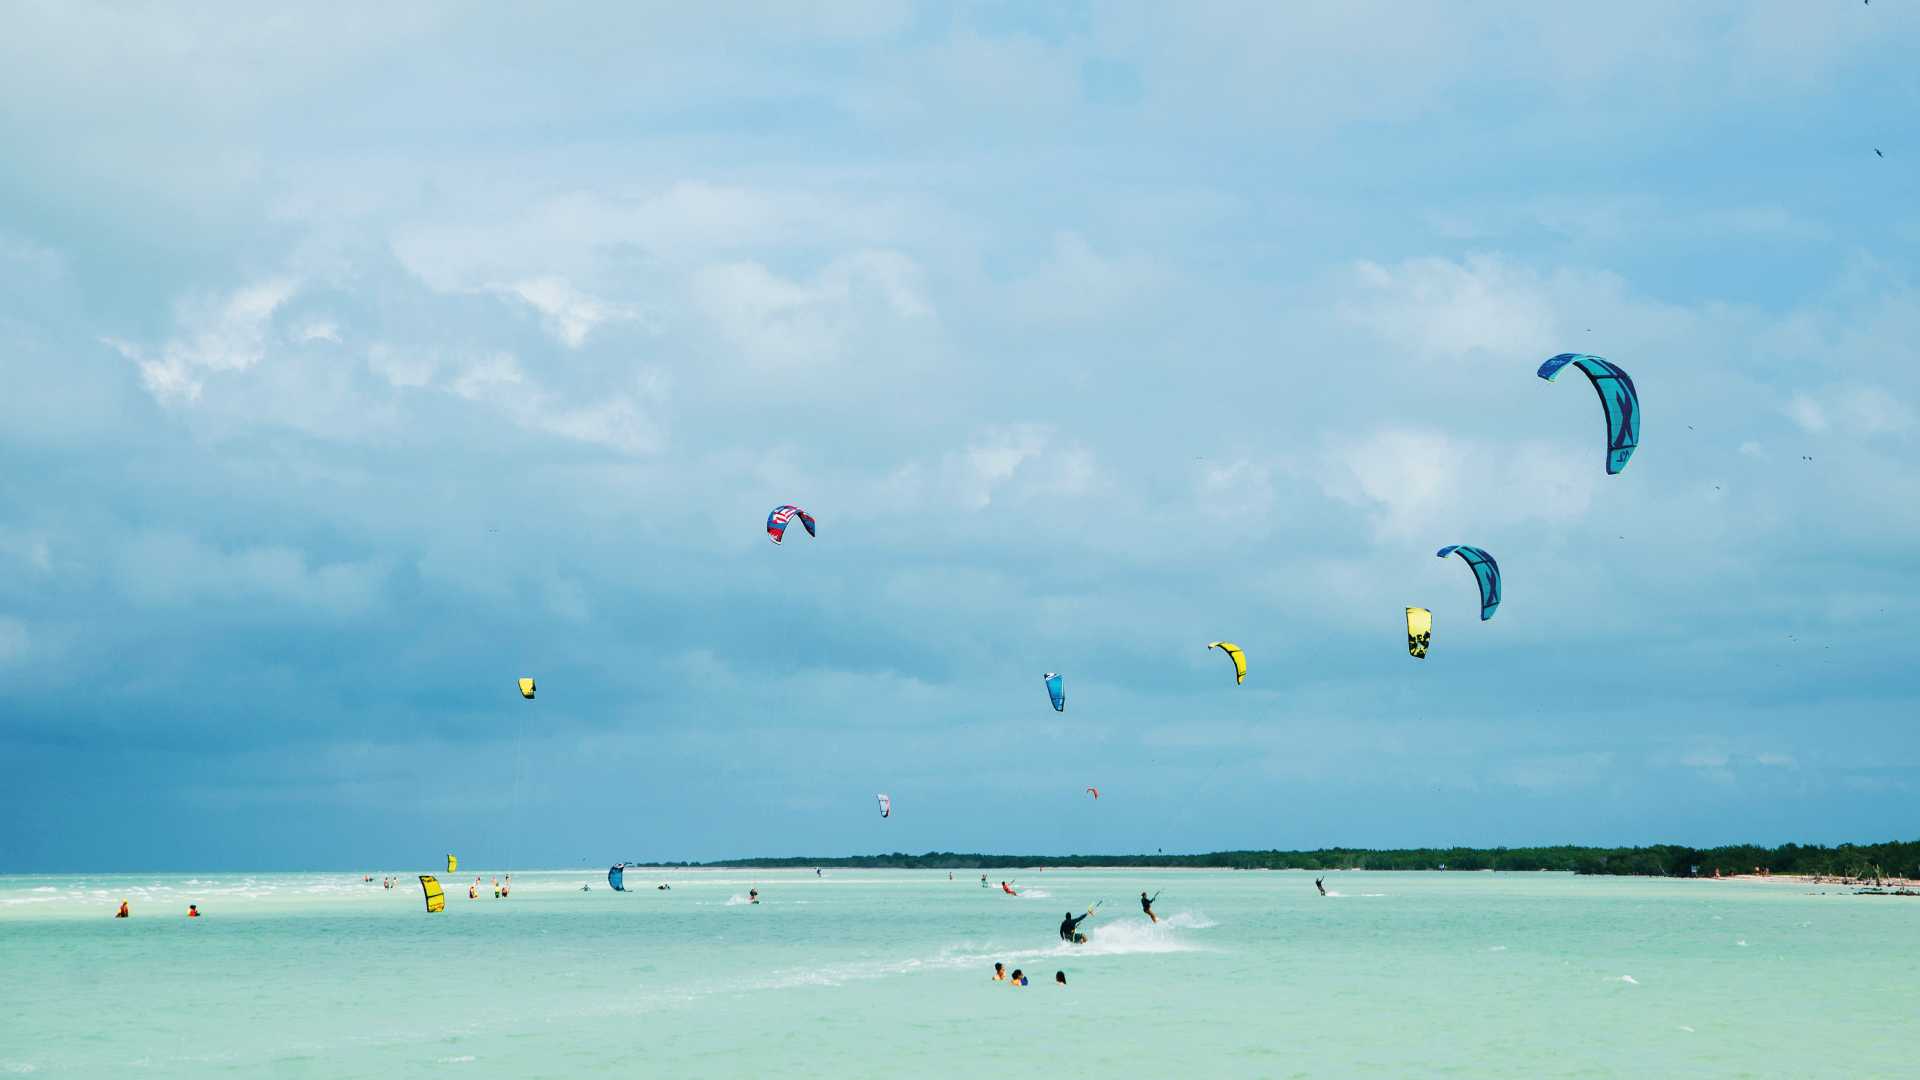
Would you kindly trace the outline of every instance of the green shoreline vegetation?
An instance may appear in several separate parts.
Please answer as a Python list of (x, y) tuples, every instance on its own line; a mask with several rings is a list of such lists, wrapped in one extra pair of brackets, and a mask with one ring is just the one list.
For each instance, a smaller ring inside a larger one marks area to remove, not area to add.
[(1190, 854), (1079, 855), (1057, 856), (930, 852), (920, 855), (901, 853), (821, 858), (792, 857), (630, 864), (634, 866), (749, 869), (814, 868), (973, 870), (1096, 867), (1192, 868), (1253, 870), (1554, 871), (1582, 874), (1682, 877), (1763, 873), (1854, 878), (1920, 875), (1920, 841), (1828, 846), (1789, 844), (1771, 848), (1747, 844), (1701, 849), (1678, 845), (1608, 848), (1564, 845), (1545, 847), (1374, 849), (1332, 848), (1309, 851), (1248, 850)]

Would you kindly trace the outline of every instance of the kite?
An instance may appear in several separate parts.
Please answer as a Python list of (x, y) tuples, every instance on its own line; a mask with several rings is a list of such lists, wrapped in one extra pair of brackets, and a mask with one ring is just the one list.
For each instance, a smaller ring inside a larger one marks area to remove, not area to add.
[(883, 819), (890, 817), (891, 809), (891, 802), (890, 798), (887, 794), (881, 793), (876, 796), (880, 814)]
[(1056, 673), (1046, 673), (1043, 677), (1049, 693), (1053, 708), (1058, 712), (1064, 712), (1065, 700), (1062, 675)]
[(779, 545), (783, 542), (785, 532), (791, 520), (797, 516), (810, 537), (817, 537), (816, 520), (796, 505), (786, 504), (777, 507), (770, 512), (767, 521), (766, 530), (772, 543)]
[(1637, 392), (1630, 376), (1616, 365), (1604, 358), (1588, 354), (1563, 353), (1544, 361), (1536, 374), (1544, 380), (1553, 381), (1564, 367), (1571, 364), (1583, 372), (1591, 381), (1605, 410), (1608, 427), (1608, 452), (1605, 471), (1610, 475), (1623, 471), (1639, 442), (1641, 417)]
[(1244, 652), (1235, 644), (1223, 641), (1210, 642), (1207, 647), (1209, 650), (1217, 648), (1222, 650), (1233, 662), (1236, 673), (1236, 685), (1243, 684), (1247, 671), (1247, 666)]
[(1436, 556), (1443, 559), (1456, 553), (1468, 564), (1475, 576), (1480, 592), (1482, 621), (1490, 620), (1501, 602), (1502, 597), (1501, 574), (1497, 563), (1493, 556), (1484, 549), (1468, 545), (1449, 545), (1438, 550)]
[(1408, 652), (1413, 658), (1422, 659), (1426, 657), (1431, 639), (1432, 617), (1429, 609), (1417, 607), (1406, 607), (1406, 613)]

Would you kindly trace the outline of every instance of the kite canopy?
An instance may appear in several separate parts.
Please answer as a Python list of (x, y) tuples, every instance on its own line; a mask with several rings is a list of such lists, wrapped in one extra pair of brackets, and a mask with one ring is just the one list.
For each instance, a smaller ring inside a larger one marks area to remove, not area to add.
[(523, 677), (518, 680), (519, 691), (524, 699), (534, 699), (536, 693), (535, 680), (531, 677)]
[(1238, 646), (1232, 643), (1223, 641), (1209, 642), (1208, 649), (1220, 649), (1232, 660), (1236, 674), (1236, 685), (1243, 684), (1247, 671), (1247, 666), (1244, 653)]
[(452, 853), (447, 853), (447, 863), (446, 872), (453, 875), (457, 870), (457, 857)]
[(1406, 607), (1408, 651), (1413, 658), (1422, 659), (1426, 657), (1431, 639), (1432, 616), (1429, 609), (1417, 607)]
[(886, 818), (890, 817), (891, 809), (891, 802), (890, 797), (883, 793), (876, 796), (881, 818)]
[(625, 863), (612, 865), (609, 869), (607, 878), (610, 888), (615, 891), (624, 891), (624, 876)]
[(1090, 786), (1085, 789), (1086, 793), (1096, 800), (1100, 797), (1099, 789)]
[(1604, 358), (1588, 354), (1564, 353), (1550, 358), (1542, 363), (1536, 374), (1544, 380), (1553, 381), (1564, 367), (1571, 363), (1589, 377), (1604, 408), (1608, 425), (1608, 451), (1605, 471), (1610, 475), (1621, 473), (1638, 445), (1640, 432), (1640, 412), (1637, 392), (1630, 376), (1616, 365)]
[(1482, 622), (1492, 618), (1502, 599), (1501, 574), (1497, 563), (1493, 556), (1481, 548), (1468, 545), (1450, 545), (1437, 551), (1436, 556), (1443, 559), (1452, 554), (1457, 554), (1468, 564), (1475, 576), (1480, 592)]
[(766, 528), (770, 541), (777, 545), (783, 542), (785, 532), (790, 521), (797, 516), (810, 537), (817, 537), (816, 520), (796, 505), (786, 504), (775, 508), (769, 513)]
[(431, 875), (418, 875), (423, 888), (426, 910), (430, 913), (445, 912), (445, 897), (441, 886), (435, 877)]
[(1049, 693), (1053, 708), (1058, 712), (1064, 712), (1065, 701), (1062, 676), (1057, 673), (1046, 673), (1043, 677)]

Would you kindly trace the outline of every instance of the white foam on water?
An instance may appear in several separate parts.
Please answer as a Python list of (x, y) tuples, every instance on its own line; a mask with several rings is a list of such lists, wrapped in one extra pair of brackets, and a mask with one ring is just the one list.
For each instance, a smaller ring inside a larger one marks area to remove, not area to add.
[(1736, 945), (1742, 947), (1748, 947), (1748, 942), (1744, 939), (1739, 939), (1736, 941)]
[(1639, 985), (1636, 979), (1630, 975), (1623, 975), (1611, 981), (1617, 981), (1632, 985)]
[(30, 1063), (9, 1061), (0, 1063), (0, 1071), (15, 1075), (31, 1074), (37, 1071), (37, 1066)]
[(436, 1063), (441, 1064), (449, 1064), (470, 1063), (477, 1060), (475, 1056), (471, 1055), (462, 1055), (458, 1056), (443, 1057), (436, 1059)]
[(1686, 1025), (1678, 1025), (1678, 1030), (1689, 1033), (1693, 1033), (1696, 1031), (1693, 1027)]
[(1180, 911), (1162, 917), (1157, 924), (1181, 929), (1208, 929), (1216, 927), (1218, 923), (1199, 912)]
[(1491, 946), (1488, 951), (1493, 952), (1507, 951), (1508, 946), (1500, 945)]

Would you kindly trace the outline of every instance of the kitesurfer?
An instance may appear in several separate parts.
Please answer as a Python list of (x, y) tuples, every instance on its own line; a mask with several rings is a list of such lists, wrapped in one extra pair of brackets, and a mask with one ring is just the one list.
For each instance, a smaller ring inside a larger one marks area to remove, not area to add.
[(987, 875), (982, 874), (980, 880), (980, 884), (982, 888), (990, 888)]
[(1059, 935), (1062, 940), (1075, 944), (1085, 943), (1086, 937), (1077, 932), (1077, 925), (1091, 916), (1091, 909), (1089, 912), (1077, 917), (1068, 911), (1060, 927)]
[(1327, 895), (1327, 891), (1324, 886), (1323, 882), (1323, 878), (1316, 878), (1315, 883), (1320, 895), (1325, 896)]
[(1152, 909), (1151, 905), (1157, 898), (1157, 891), (1151, 899), (1144, 890), (1140, 895), (1140, 901), (1143, 912), (1148, 915), (1151, 921), (1157, 924), (1157, 916)]
[(1012, 889), (1007, 881), (1000, 882), (1003, 892), (1009, 895), (1019, 895), (1016, 890)]
[(749, 897), (750, 903), (755, 904), (759, 903), (757, 888), (750, 888)]
[(670, 891), (670, 884), (662, 883), (656, 886), (656, 891)]
[(114, 917), (117, 918), (129, 918), (130, 914), (129, 905), (127, 900), (123, 899)]
[(197, 904), (190, 904), (186, 917), (191, 918), (197, 918), (201, 916), (197, 909)]

